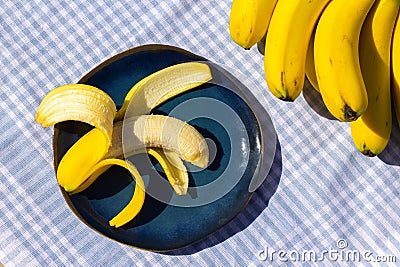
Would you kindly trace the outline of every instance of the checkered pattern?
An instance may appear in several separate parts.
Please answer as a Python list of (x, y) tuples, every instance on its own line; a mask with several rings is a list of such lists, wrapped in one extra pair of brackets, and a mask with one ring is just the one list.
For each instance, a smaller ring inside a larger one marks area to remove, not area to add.
[[(232, 266), (253, 266), (287, 264), (299, 265), (316, 263), (290, 260), (282, 263), (277, 257), (262, 262), (257, 254), (264, 249), (293, 251), (338, 249), (336, 242), (341, 239), (347, 241), (348, 249), (371, 252), (375, 255), (395, 255), (400, 263), (400, 130), (396, 123), (388, 148), (378, 157), (368, 159), (355, 150), (350, 137), (349, 125), (332, 120), (322, 104), (320, 97), (312, 89), (308, 89), (293, 103), (282, 102), (272, 97), (265, 84), (262, 58), (255, 47), (246, 52), (233, 43), (229, 36), (228, 23), (231, 1), (225, 0), (196, 1), (192, 0), (142, 1), (81, 1), (1, 0), (0, 9), (0, 129), (0, 261), (7, 266), (45, 266), (49, 265), (86, 266), (101, 265), (184, 266), (195, 265)], [(43, 96), (51, 89), (62, 84), (75, 82), (89, 70), (104, 60), (128, 48), (149, 43), (160, 43), (178, 46), (237, 70), (256, 96), (267, 105), (279, 138), (274, 164), (266, 181), (255, 193), (246, 208), (232, 221), (211, 236), (186, 248), (167, 253), (156, 253), (135, 249), (110, 240), (92, 231), (71, 212), (58, 190), (52, 166), (52, 129), (45, 129), (34, 123), (34, 114)], [(320, 266), (370, 264), (366, 261), (356, 262), (340, 262), (327, 259), (316, 264)]]

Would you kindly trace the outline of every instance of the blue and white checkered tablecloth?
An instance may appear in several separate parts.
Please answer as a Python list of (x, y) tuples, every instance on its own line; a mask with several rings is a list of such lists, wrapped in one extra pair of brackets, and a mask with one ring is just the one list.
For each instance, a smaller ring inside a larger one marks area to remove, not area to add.
[[(330, 266), (349, 265), (400, 265), (400, 131), (396, 121), (388, 148), (378, 157), (368, 158), (357, 152), (353, 145), (348, 124), (332, 120), (327, 114), (318, 95), (309, 88), (293, 103), (279, 101), (269, 93), (264, 79), (263, 60), (255, 47), (248, 51), (241, 49), (229, 38), (228, 23), (231, 0), (196, 1), (192, 0), (86, 1), (0, 0), (0, 203), (0, 262), (6, 266), (130, 266), (233, 266), (306, 265)], [(109, 57), (135, 46), (151, 43), (161, 43), (180, 47), (237, 70), (252, 81), (255, 87), (251, 88), (256, 97), (266, 102), (278, 135), (277, 153), (267, 181), (257, 190), (243, 212), (221, 229), (203, 240), (187, 247), (167, 253), (159, 253), (140, 250), (115, 242), (93, 231), (73, 214), (61, 195), (54, 174), (52, 160), (52, 128), (44, 129), (34, 122), (34, 115), (43, 96), (50, 90), (63, 84), (76, 82), (85, 73)]]

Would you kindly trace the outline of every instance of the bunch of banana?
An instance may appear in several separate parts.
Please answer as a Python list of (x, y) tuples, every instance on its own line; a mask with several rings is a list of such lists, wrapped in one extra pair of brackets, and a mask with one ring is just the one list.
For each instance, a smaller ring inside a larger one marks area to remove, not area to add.
[[(264, 42), (264, 71), (267, 85), (273, 96), (285, 101), (294, 101), (301, 93), (306, 77), (317, 91), (321, 93), (322, 100), (331, 114), (340, 121), (350, 123), (351, 133), (356, 148), (365, 155), (374, 156), (382, 152), (388, 143), (392, 127), (391, 114), (391, 101), (393, 100), (398, 120), (400, 121), (400, 34), (399, 9), (400, 1), (396, 0), (319, 0), (315, 1), (301, 0), (277, 0), (274, 7), (272, 14), (268, 19), (269, 23), (264, 25), (267, 29), (263, 39), (258, 40), (258, 50)], [(256, 33), (243, 30), (238, 34), (243, 39), (252, 39)], [(237, 13), (231, 12), (230, 21), (238, 20)], [(249, 16), (256, 18), (259, 11), (254, 11)], [(251, 3), (243, 1), (242, 5)], [(233, 10), (236, 1), (232, 3)]]
[[(159, 161), (174, 191), (180, 195), (187, 193), (188, 183), (188, 175), (183, 160), (204, 168), (208, 163), (208, 147), (203, 137), (196, 129), (185, 122), (175, 118), (159, 115), (147, 115), (151, 109), (176, 95), (196, 87), (212, 79), (211, 72), (207, 65), (199, 62), (189, 62), (171, 66), (150, 75), (137, 83), (127, 94), (122, 108), (117, 112), (115, 104), (109, 95), (98, 88), (83, 84), (69, 84), (58, 87), (49, 92), (43, 99), (36, 113), (35, 120), (44, 126), (48, 127), (60, 122), (71, 120), (84, 122), (95, 127), (78, 140), (66, 153), (61, 160), (56, 172), (58, 183), (70, 194), (81, 192), (87, 188), (103, 173), (114, 164), (127, 169), (132, 175), (136, 182), (134, 195), (126, 207), (108, 223), (112, 226), (119, 227), (131, 221), (139, 212), (143, 205), (145, 197), (145, 190), (144, 183), (139, 172), (133, 164), (123, 158), (134, 154), (146, 152)], [(128, 129), (132, 138), (123, 152), (122, 146), (122, 128), (123, 124)], [(125, 113), (129, 104), (139, 108), (136, 112), (143, 112), (133, 117), (127, 117)]]

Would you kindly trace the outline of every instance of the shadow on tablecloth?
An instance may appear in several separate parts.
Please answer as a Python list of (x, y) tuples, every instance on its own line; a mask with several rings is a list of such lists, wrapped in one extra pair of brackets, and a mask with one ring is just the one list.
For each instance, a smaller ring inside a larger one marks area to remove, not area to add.
[[(379, 160), (380, 159), (387, 164), (390, 165), (400, 166), (400, 159), (399, 155), (400, 147), (400, 128), (394, 111), (392, 113), (392, 129), (391, 136), (387, 145), (384, 151), (381, 152), (378, 156)], [(394, 110), (394, 106), (393, 108), (392, 106), (392, 110)]]

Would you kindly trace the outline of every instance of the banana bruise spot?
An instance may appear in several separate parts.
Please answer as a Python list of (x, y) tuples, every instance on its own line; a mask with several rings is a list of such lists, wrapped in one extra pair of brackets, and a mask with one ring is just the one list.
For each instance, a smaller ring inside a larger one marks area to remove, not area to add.
[(130, 118), (125, 123), (129, 130), (131, 142), (126, 142), (125, 147), (125, 153), (128, 153), (142, 150), (147, 147), (156, 147), (166, 149), (178, 154), (180, 158), (193, 164), (199, 167), (204, 168), (208, 165), (209, 155), (208, 147), (203, 136), (192, 126), (189, 124), (176, 118), (162, 115), (142, 115)]
[(289, 96), (285, 90), (283, 90), (281, 89), (285, 88), (285, 73), (286, 72), (282, 71), (280, 77), (280, 86), (281, 86), (280, 90), (277, 88), (275, 88), (276, 92), (280, 95), (279, 96), (278, 98), (283, 101), (289, 102), (293, 102), (294, 100), (293, 98)]
[(187, 192), (189, 181), (188, 174), (185, 166), (180, 158), (177, 153), (160, 148), (147, 148), (147, 153), (151, 155), (158, 161), (165, 173), (170, 184), (177, 195), (185, 195)]
[[(293, 100), (290, 96), (286, 95), (286, 94), (285, 90), (280, 90), (277, 88), (275, 88), (276, 92), (280, 95), (279, 96), (278, 98), (283, 101), (292, 102), (293, 102)], [(282, 71), (280, 77), (280, 84), (281, 88), (279, 89), (285, 88), (285, 83), (284, 79), (285, 77), (285, 73), (286, 72)]]

